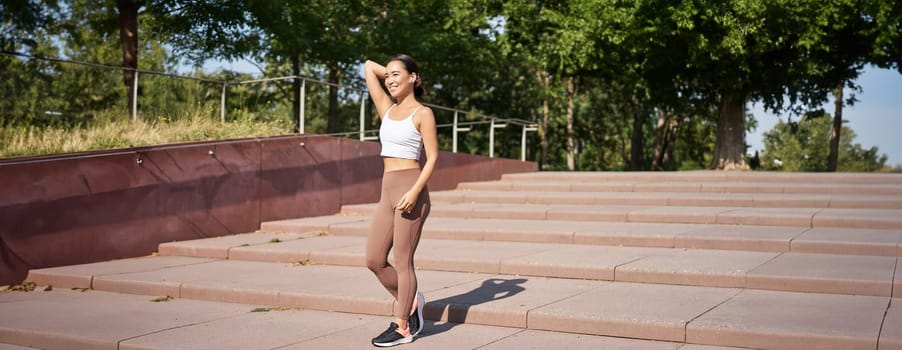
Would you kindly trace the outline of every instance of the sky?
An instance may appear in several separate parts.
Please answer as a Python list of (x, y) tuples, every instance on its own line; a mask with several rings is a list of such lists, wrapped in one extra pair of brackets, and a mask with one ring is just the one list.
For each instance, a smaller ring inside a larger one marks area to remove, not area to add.
[[(857, 94), (858, 102), (851, 106), (845, 106), (843, 110), (844, 119), (848, 121), (845, 125), (853, 130), (857, 136), (853, 141), (866, 149), (876, 145), (880, 154), (888, 155), (887, 165), (891, 167), (902, 164), (902, 74), (895, 70), (880, 69), (870, 66), (865, 68), (857, 83), (863, 90)], [(746, 142), (751, 146), (748, 152), (763, 151), (763, 134), (772, 129), (778, 120), (787, 121), (787, 115), (778, 116), (763, 111), (763, 106), (759, 103), (747, 106), (758, 122), (758, 129), (746, 135)], [(247, 61), (239, 61), (231, 62), (218, 61), (205, 63), (203, 70), (210, 71), (222, 69), (255, 74), (260, 74), (259, 70)], [(829, 114), (835, 113), (832, 102), (821, 107)], [(846, 99), (852, 91), (845, 91)]]

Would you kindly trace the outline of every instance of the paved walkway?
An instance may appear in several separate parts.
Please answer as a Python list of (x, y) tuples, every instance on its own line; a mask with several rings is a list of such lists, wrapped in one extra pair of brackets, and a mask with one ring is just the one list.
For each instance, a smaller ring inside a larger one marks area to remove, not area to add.
[[(536, 173), (505, 176), (501, 181), (462, 184), (458, 190), (433, 193), (434, 215), (428, 220), (416, 258), (421, 289), (426, 295), (427, 332), (406, 348), (501, 349), (600, 349), (712, 349), (732, 347), (780, 349), (902, 349), (902, 272), (902, 180), (902, 176), (879, 174), (791, 174), (690, 172), (686, 173)], [(347, 206), (337, 215), (265, 223), (259, 232), (201, 240), (161, 244), (156, 256), (31, 271), (28, 280), (37, 284), (36, 291), (0, 293), (0, 312), (24, 317), (0, 319), (0, 343), (44, 349), (104, 348), (115, 349), (307, 349), (362, 348), (387, 325), (393, 302), (363, 265), (364, 246), (372, 204)]]
[[(180, 299), (156, 302), (151, 297), (95, 291), (55, 290), (51, 292), (39, 292), (0, 295), (5, 312), (15, 312), (25, 317), (0, 317), (0, 328), (3, 341), (30, 345), (34, 348), (0, 343), (0, 350), (27, 349), (121, 349), (125, 350), (170, 349), (352, 349), (369, 348), (368, 339), (381, 332), (387, 325), (386, 317), (333, 312)], [(427, 327), (414, 343), (404, 346), (405, 349), (606, 349), (718, 349), (710, 347), (685, 347), (679, 343), (591, 336), (502, 327), (428, 321)]]

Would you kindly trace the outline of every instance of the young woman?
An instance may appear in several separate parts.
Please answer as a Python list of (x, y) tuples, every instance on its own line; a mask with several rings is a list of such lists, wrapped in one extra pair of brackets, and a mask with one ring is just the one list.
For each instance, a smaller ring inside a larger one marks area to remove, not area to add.
[[(408, 343), (423, 329), (423, 307), (426, 301), (418, 289), (413, 257), (420, 238), (422, 227), (431, 207), (426, 185), (436, 166), (438, 151), (435, 119), (432, 110), (416, 101), (424, 91), (416, 62), (409, 56), (399, 55), (390, 59), (385, 66), (368, 60), (365, 64), (365, 76), (369, 93), (381, 118), (380, 137), (384, 169), (380, 202), (376, 208), (366, 247), (366, 261), (369, 268), (396, 301), (393, 312), (395, 318), (387, 330), (372, 340), (374, 346), (384, 347)], [(395, 267), (388, 263), (387, 256), (393, 248)], [(384, 80), (384, 85), (388, 92), (383, 89), (380, 79)], [(421, 167), (420, 160), (424, 155), (425, 159)]]

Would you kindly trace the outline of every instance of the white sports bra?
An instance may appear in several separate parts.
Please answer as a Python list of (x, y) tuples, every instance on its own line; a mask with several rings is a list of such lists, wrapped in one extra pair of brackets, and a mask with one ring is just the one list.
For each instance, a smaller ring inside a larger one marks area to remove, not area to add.
[(419, 106), (405, 119), (398, 121), (389, 118), (390, 112), (395, 105), (393, 104), (385, 113), (381, 121), (380, 130), (380, 140), (382, 148), (380, 155), (384, 157), (388, 157), (408, 159), (419, 159), (422, 147), (422, 138), (413, 121), (414, 114), (418, 111)]

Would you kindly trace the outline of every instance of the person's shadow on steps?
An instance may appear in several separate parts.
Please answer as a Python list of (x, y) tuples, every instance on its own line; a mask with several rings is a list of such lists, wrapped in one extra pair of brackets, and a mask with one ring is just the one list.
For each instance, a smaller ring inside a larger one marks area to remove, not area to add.
[[(520, 278), (512, 279), (492, 278), (486, 280), (478, 287), (466, 293), (438, 300), (428, 301), (424, 307), (425, 328), (420, 336), (424, 337), (445, 332), (458, 325), (466, 322), (469, 310), (473, 306), (513, 296), (525, 290), (521, 285), (528, 279)], [(447, 314), (447, 322), (438, 325), (435, 320), (440, 320)]]

